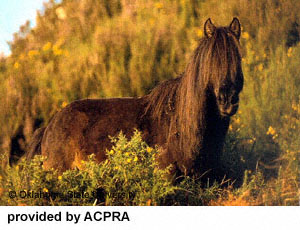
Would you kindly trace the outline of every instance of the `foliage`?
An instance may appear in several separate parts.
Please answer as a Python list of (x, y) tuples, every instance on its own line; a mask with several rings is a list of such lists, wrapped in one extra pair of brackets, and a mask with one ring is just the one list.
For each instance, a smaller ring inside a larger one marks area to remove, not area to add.
[[(168, 168), (163, 170), (159, 169), (155, 158), (157, 154), (157, 149), (150, 148), (146, 143), (142, 141), (140, 133), (137, 130), (129, 142), (121, 132), (118, 137), (111, 138), (114, 145), (107, 155), (107, 160), (97, 165), (93, 154), (87, 161), (83, 161), (81, 169), (66, 170), (61, 176), (55, 169), (43, 169), (41, 156), (36, 156), (31, 162), (23, 160), (17, 165), (2, 171), (6, 173), (1, 176), (1, 187), (3, 191), (0, 200), (1, 205), (91, 205), (95, 204), (116, 205), (157, 205), (161, 203), (167, 195), (174, 193), (176, 188), (169, 179)], [(10, 197), (10, 194), (15, 192), (16, 197)]]
[(157, 149), (150, 148), (146, 143), (142, 141), (141, 134), (137, 130), (129, 142), (122, 133), (116, 138), (112, 138), (112, 142), (116, 144), (107, 154), (108, 158), (102, 165), (100, 172), (100, 181), (101, 187), (105, 190), (106, 194), (105, 205), (157, 205), (161, 199), (175, 190), (170, 180), (168, 180), (168, 175), (169, 169), (158, 169), (158, 164), (155, 159), (158, 153)]
[[(155, 158), (159, 151), (150, 147), (141, 139), (141, 134), (137, 130), (129, 142), (122, 133), (111, 139), (114, 144), (111, 150), (107, 152), (108, 159), (99, 164), (95, 162), (95, 157), (92, 153), (87, 161), (81, 162), (81, 169), (68, 170), (60, 175), (53, 169), (45, 170), (42, 165), (43, 158), (37, 155), (31, 162), (23, 160), (16, 166), (1, 169), (0, 188), (1, 195), (0, 200), (0, 205), (130, 205), (235, 205), (297, 205), (298, 200), (297, 183), (299, 178), (294, 177), (293, 171), (298, 169), (300, 165), (286, 166), (290, 168), (289, 172), (282, 173), (282, 167), (278, 177), (266, 183), (262, 172), (258, 170), (253, 173), (247, 170), (245, 172), (243, 183), (240, 187), (236, 188), (231, 180), (224, 180), (220, 183), (202, 184), (200, 180), (192, 177), (184, 176), (176, 179), (176, 186), (169, 173), (169, 169), (159, 169)], [(295, 162), (295, 156), (289, 151), (291, 159), (285, 159), (288, 164)]]

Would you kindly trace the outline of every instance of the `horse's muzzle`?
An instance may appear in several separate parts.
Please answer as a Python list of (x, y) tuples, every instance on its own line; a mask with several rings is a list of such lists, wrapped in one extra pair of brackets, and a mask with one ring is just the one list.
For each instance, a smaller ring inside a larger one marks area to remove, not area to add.
[(227, 106), (224, 108), (221, 107), (220, 110), (220, 115), (224, 117), (229, 117), (234, 115), (234, 113), (235, 115), (237, 111), (239, 106), (238, 104), (235, 104)]

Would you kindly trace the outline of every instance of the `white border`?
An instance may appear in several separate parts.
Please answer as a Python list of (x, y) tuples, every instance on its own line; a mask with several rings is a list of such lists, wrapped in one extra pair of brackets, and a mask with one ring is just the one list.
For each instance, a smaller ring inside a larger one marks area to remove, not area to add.
[[(16, 229), (45, 230), (65, 227), (66, 229), (79, 230), (86, 230), (86, 226), (90, 229), (126, 229), (130, 230), (137, 229), (141, 230), (174, 229), (182, 230), (195, 229), (228, 229), (232, 230), (237, 229), (247, 229), (256, 230), (261, 229), (265, 230), (270, 229), (300, 229), (300, 207), (188, 207), (184, 206), (176, 207), (103, 207), (82, 207), (74, 206), (52, 207), (22, 207), (9, 206), (5, 207), (0, 207), (0, 229)], [(38, 221), (14, 222), (8, 224), (8, 214), (32, 214), (37, 212), (40, 213), (44, 212), (54, 214), (61, 212), (63, 221), (59, 222), (52, 221), (42, 222)], [(130, 220), (121, 222), (117, 221), (83, 221), (83, 216), (88, 212), (92, 213), (99, 212), (110, 211), (127, 212), (129, 216)], [(68, 222), (64, 219), (67, 212), (81, 215), (79, 223)]]

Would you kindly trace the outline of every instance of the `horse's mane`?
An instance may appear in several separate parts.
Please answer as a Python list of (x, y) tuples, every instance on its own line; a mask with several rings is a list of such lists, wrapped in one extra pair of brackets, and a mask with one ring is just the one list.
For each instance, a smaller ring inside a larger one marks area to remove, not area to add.
[[(183, 74), (174, 79), (166, 81), (160, 84), (147, 96), (148, 104), (145, 110), (150, 112), (151, 118), (160, 122), (167, 122), (169, 126), (168, 140), (174, 133), (175, 129), (178, 134), (178, 143), (169, 143), (177, 146), (185, 159), (194, 159), (196, 150), (201, 146), (203, 139), (204, 131), (206, 127), (206, 116), (209, 112), (207, 109), (207, 95), (208, 91), (213, 90), (211, 85), (216, 85), (232, 80), (229, 78), (234, 78), (240, 65), (241, 58), (239, 44), (238, 40), (228, 28), (224, 27), (219, 27), (211, 37), (205, 37), (200, 40), (199, 45), (193, 54), (190, 61)], [(173, 130), (171, 134), (170, 130)]]
[(175, 111), (175, 103), (177, 100), (176, 98), (178, 95), (177, 91), (183, 74), (182, 74), (177, 77), (177, 78), (164, 81), (154, 88), (148, 96), (148, 104), (146, 108), (146, 111), (151, 111), (151, 116), (160, 123), (161, 119), (167, 115), (169, 115)]

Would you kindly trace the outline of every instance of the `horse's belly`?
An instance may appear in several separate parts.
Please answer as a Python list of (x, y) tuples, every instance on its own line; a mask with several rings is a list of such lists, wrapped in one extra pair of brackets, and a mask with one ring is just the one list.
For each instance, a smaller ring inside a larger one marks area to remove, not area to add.
[(141, 99), (131, 98), (117, 98), (113, 99), (89, 100), (75, 101), (61, 111), (57, 113), (46, 128), (41, 147), (42, 155), (48, 157), (44, 164), (48, 168), (55, 168), (61, 171), (75, 167), (80, 167), (80, 162), (87, 159), (87, 155), (94, 153), (99, 162), (106, 158), (106, 150), (111, 147), (109, 136), (116, 136), (121, 130), (126, 136), (131, 136), (135, 128), (138, 128), (139, 118), (143, 109)]

